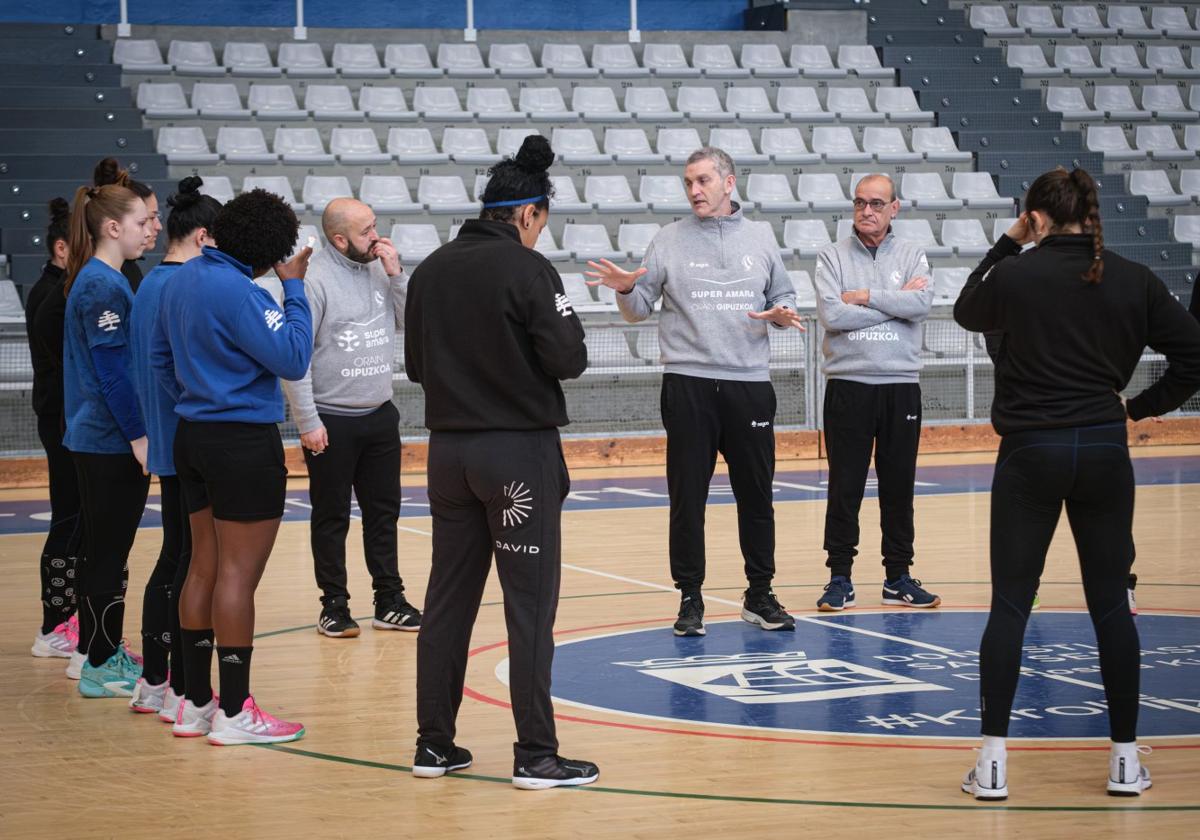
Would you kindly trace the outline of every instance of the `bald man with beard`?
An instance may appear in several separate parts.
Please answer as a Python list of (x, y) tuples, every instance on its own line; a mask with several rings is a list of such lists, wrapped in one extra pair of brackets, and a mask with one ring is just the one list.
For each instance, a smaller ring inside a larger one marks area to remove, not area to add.
[(361, 630), (349, 611), (345, 552), (352, 490), (361, 510), (364, 555), (374, 588), (374, 629), (418, 631), (421, 619), (419, 610), (407, 602), (398, 568), (396, 524), (401, 506), (399, 413), (391, 400), (397, 326), (402, 328), (408, 280), (392, 242), (377, 233), (375, 215), (368, 205), (350, 198), (338, 198), (327, 206), (321, 222), (329, 246), (313, 256), (304, 282), (313, 317), (314, 349), (310, 368), (302, 380), (282, 383), (299, 430), (310, 481), (311, 543), (316, 580), (321, 592), (322, 611), (317, 624), (318, 633), (335, 638), (357, 637)]

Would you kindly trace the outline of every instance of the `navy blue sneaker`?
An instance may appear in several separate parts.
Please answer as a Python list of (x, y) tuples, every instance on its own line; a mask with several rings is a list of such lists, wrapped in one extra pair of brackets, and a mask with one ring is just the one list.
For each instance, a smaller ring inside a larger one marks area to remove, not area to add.
[(817, 605), (818, 611), (838, 611), (855, 606), (855, 593), (853, 585), (848, 577), (839, 575), (831, 577), (831, 582), (824, 587), (824, 593), (818, 601)]
[(884, 582), (882, 593), (882, 603), (886, 605), (895, 605), (919, 608), (933, 608), (939, 606), (941, 602), (940, 597), (923, 589), (920, 581), (907, 574), (903, 574), (897, 580)]

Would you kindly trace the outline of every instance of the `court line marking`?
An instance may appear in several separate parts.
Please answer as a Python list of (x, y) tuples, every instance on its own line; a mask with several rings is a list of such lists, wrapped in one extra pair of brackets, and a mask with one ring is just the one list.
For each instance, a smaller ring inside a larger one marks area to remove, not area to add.
[[(840, 736), (848, 740), (823, 740), (760, 735), (756, 736), (633, 724), (621, 721), (610, 721), (555, 713), (555, 719), (665, 734), (744, 740), (846, 747), (865, 747), (890, 749), (973, 750), (979, 736), (921, 735), (886, 743), (862, 741), (857, 739), (880, 737), (878, 733), (833, 732), (820, 730), (772, 729), (767, 727), (689, 720), (599, 707), (555, 697), (555, 703), (618, 716), (739, 730), (790, 732)], [(670, 619), (639, 619), (554, 632), (556, 636), (664, 622)], [(1108, 750), (1107, 746), (1031, 746), (1009, 746), (1013, 751), (1063, 752)], [(507, 701), (486, 694), (464, 685), (464, 696), (505, 709), (512, 709)], [(1102, 739), (1095, 737), (1065, 737), (1061, 738), (1009, 738), (1010, 744), (1043, 741), (1062, 743), (1094, 742)], [(470, 657), (507, 646), (507, 641), (497, 641), (468, 651)], [(593, 639), (627, 634), (628, 630), (615, 631), (559, 643), (563, 646)], [(1156, 744), (1155, 749), (1200, 749), (1200, 744)], [(1142, 740), (1171, 740), (1196, 736), (1184, 734), (1177, 735), (1143, 736)], [(964, 744), (921, 743), (918, 738), (942, 741), (969, 742)], [(946, 611), (981, 612), (981, 607)], [(1083, 615), (1088, 614), (1081, 610), (1063, 610)], [(717, 618), (726, 618), (729, 614), (720, 614)]]
[[(818, 625), (827, 628), (833, 627), (846, 631), (926, 649), (949, 656), (970, 659), (977, 657), (978, 653), (964, 652), (925, 642), (852, 626), (834, 620), (794, 614), (795, 621)], [(578, 565), (563, 563), (563, 568), (662, 591), (675, 592), (675, 588), (665, 585), (586, 568)], [(1103, 691), (1105, 686), (1075, 678), (1036, 670), (1023, 665), (1020, 672), (1024, 676), (1034, 676)], [(1200, 709), (1170, 700), (1147, 696), (1138, 701), (1142, 705), (1159, 704), (1200, 715)], [(741, 608), (742, 603), (723, 598), (709, 597), (710, 601)]]
[[(661, 790), (609, 787), (590, 785), (564, 788), (584, 794), (612, 794), (658, 798), (755, 804), (771, 804), (797, 806), (909, 810), (1044, 812), (1104, 813), (1111, 812), (1181, 812), (1200, 811), (1200, 805), (1083, 806), (1075, 805), (1005, 805), (859, 802), (761, 797), (693, 793)], [(262, 749), (321, 760), (393, 772), (411, 773), (411, 766), (346, 757), (293, 747), (285, 744), (255, 745)], [(511, 778), (470, 773), (450, 772), (442, 778), (511, 785)], [(437, 784), (430, 782), (418, 782), (418, 784)]]
[[(853, 626), (830, 619), (823, 619), (802, 615), (792, 615), (796, 621), (832, 628), (926, 649), (949, 656), (970, 659), (977, 657), (977, 653), (964, 652), (929, 643)], [(584, 567), (562, 561), (562, 568), (659, 591), (675, 593), (675, 587)], [(1028, 666), (1022, 666), (1020, 673), (1024, 676), (1035, 676), (1104, 692), (1104, 685), (1067, 676), (1040, 671)], [(1158, 704), (1195, 714), (1200, 714), (1200, 708), (1192, 707), (1172, 700), (1147, 696), (1138, 701), (1142, 705)], [(731, 606), (741, 609), (741, 602), (710, 595), (706, 600)], [(408, 531), (431, 537), (433, 533), (413, 528), (403, 528)], [(599, 711), (607, 710), (583, 704), (570, 704)], [(656, 715), (647, 717), (658, 719)]]

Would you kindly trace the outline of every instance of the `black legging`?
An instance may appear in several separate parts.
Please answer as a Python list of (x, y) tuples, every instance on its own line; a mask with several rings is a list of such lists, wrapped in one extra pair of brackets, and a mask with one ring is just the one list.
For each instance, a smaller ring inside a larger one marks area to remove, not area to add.
[(1138, 633), (1129, 610), (1126, 588), (1133, 547), (1131, 530), (1134, 504), (1134, 478), (1127, 445), (1124, 423), (1080, 428), (1018, 432), (1002, 437), (992, 488), (990, 540), (992, 586), (991, 610), (980, 648), (982, 733), (989, 736), (1006, 736), (1020, 669), (1024, 629), (1064, 501), (1080, 560), (1086, 601), (1096, 635), (1113, 741), (1134, 742), (1138, 712), (1140, 653)]
[(87, 654), (93, 666), (99, 666), (115, 653), (123, 636), (124, 601), (128, 578), (128, 559), (144, 509), (149, 480), (132, 454), (117, 455), (112, 454), (72, 453), (78, 474), (85, 525), (86, 560), (82, 558), (77, 569), (77, 592), (79, 597), (80, 633), (79, 652)]
[(83, 523), (78, 481), (71, 453), (62, 446), (63, 427), (61, 414), (38, 416), (38, 433), (47, 457), (51, 514), (50, 525), (43, 548), (40, 562), (42, 594), (42, 634), (49, 633), (59, 624), (67, 620), (76, 610), (76, 565), (83, 546)]
[[(157, 561), (144, 589), (141, 632), (144, 658), (143, 675), (150, 684), (162, 684), (168, 675), (168, 656), (175, 652), (179, 637), (178, 600), (176, 592), (186, 577), (185, 553), (190, 556), (190, 530), (182, 502), (179, 479), (175, 476), (160, 476), (160, 492), (163, 541)], [(182, 674), (181, 659), (173, 659), (170, 664)], [(181, 679), (176, 684), (176, 689), (183, 684)], [(182, 576), (178, 569), (183, 566)]]

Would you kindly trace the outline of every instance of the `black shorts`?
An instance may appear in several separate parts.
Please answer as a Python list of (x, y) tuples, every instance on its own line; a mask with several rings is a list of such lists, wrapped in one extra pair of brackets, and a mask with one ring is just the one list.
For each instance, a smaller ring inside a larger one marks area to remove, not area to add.
[(176, 469), (189, 513), (195, 513), (211, 506), (214, 518), (237, 521), (255, 521), (281, 518), (283, 514), (287, 473), (280, 434), (275, 424), (200, 422), (180, 420), (174, 446)]

